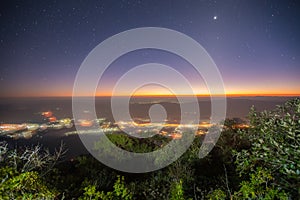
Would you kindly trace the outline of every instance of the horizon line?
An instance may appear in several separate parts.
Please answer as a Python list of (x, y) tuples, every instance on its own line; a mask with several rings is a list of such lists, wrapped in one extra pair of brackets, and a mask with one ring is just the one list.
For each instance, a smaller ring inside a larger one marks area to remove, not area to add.
[[(147, 94), (143, 94), (139, 95), (114, 95), (114, 97), (136, 97), (141, 98), (160, 97), (189, 97), (193, 96), (200, 97), (299, 97), (300, 95), (300, 94), (195, 94), (197, 95), (189, 94), (172, 95), (170, 94), (153, 94), (155, 95)], [(56, 95), (48, 96), (40, 96), (34, 95), (36, 96), (4, 96), (0, 97), (0, 99), (3, 98), (69, 98), (74, 97), (71, 95), (62, 95), (54, 96)], [(95, 95), (94, 97), (103, 97), (109, 98), (107, 97), (112, 97), (112, 95)], [(94, 96), (83, 95), (81, 96), (76, 96), (79, 97), (92, 97)]]

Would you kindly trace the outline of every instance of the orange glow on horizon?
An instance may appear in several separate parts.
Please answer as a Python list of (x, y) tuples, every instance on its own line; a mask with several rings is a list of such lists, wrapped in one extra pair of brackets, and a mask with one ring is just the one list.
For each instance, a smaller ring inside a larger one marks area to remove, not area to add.
[[(236, 93), (216, 94), (181, 94), (177, 95), (169, 94), (165, 94), (157, 93), (159, 94), (154, 93), (142, 94), (135, 94), (131, 96), (135, 97), (166, 97), (185, 96), (192, 96), (194, 95), (198, 97), (222, 96), (233, 97), (241, 97), (268, 96), (279, 96), (288, 97), (299, 96), (300, 98), (300, 92), (298, 93), (271, 93), (268, 92), (264, 93)], [(24, 95), (5, 96), (4, 98), (13, 98), (11, 97), (19, 98), (23, 98), (32, 97), (36, 98), (51, 97), (72, 97), (72, 93), (68, 94), (64, 93), (66, 94), (48, 94)], [(99, 97), (112, 97), (111, 93), (103, 93), (99, 94), (99, 93), (94, 96)], [(129, 96), (131, 95), (124, 94), (120, 94), (122, 95), (114, 95), (120, 97), (124, 96)], [(80, 97), (88, 97), (91, 95), (80, 95)]]
[[(230, 97), (261, 96), (287, 96), (285, 97), (294, 96), (300, 96), (300, 89), (297, 85), (296, 87), (287, 89), (279, 88), (275, 89), (257, 88), (247, 88), (243, 89), (228, 87), (224, 90), (226, 91), (225, 96)], [(41, 98), (46, 97), (72, 97), (72, 89), (65, 87), (63, 87), (59, 90), (55, 90), (53, 89), (45, 91), (46, 90), (38, 91), (30, 90), (32, 91), (22, 90), (22, 92), (15, 91), (2, 96), (0, 94), (0, 98), (5, 98), (18, 97), (22, 98), (31, 97)], [(144, 88), (136, 90), (133, 95), (131, 95), (125, 91), (121, 94), (117, 94), (114, 96), (120, 96), (153, 97), (174, 97), (175, 95), (165, 88), (163, 89), (156, 87), (144, 87)], [(175, 96), (190, 96), (195, 95), (199, 97), (222, 96), (225, 94), (210, 94), (207, 89), (199, 88), (194, 89), (195, 94), (188, 94), (182, 93)], [(106, 90), (96, 91), (96, 97), (112, 97), (112, 91), (106, 88)], [(78, 95), (84, 97), (93, 96), (88, 94), (83, 91), (83, 92)]]

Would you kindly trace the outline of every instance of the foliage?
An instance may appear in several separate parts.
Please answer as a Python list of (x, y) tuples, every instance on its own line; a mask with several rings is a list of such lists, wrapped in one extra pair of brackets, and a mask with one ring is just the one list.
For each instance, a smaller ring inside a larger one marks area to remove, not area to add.
[(185, 200), (184, 195), (182, 183), (182, 180), (178, 180), (180, 181), (176, 181), (171, 184), (170, 193), (170, 200)]
[[(119, 148), (123, 149), (127, 151), (138, 153), (142, 153), (151, 152), (157, 149), (158, 147), (158, 141), (160, 145), (161, 146), (167, 143), (168, 141), (167, 139), (159, 136), (155, 136), (150, 138), (140, 138), (140, 139), (129, 136), (125, 134), (119, 133), (121, 134), (107, 134), (106, 136), (110, 141), (110, 142), (114, 144)], [(105, 143), (100, 140), (94, 143), (95, 150), (100, 150), (105, 153), (108, 154), (111, 152), (110, 145)]]
[(60, 157), (61, 158), (66, 152), (62, 143), (60, 147), (58, 148), (60, 149), (56, 149), (54, 154), (51, 154), (48, 149), (42, 149), (42, 147), (38, 145), (34, 146), (36, 147), (31, 148), (25, 147), (27, 148), (20, 150), (18, 149), (14, 149), (9, 151), (6, 143), (2, 142), (0, 145), (1, 146), (0, 161), (1, 161), (0, 166), (9, 166), (15, 169), (20, 172), (26, 172), (35, 170), (41, 172), (42, 175), (46, 175), (54, 167)]
[(134, 183), (134, 192), (135, 198), (140, 199), (147, 199), (151, 200), (162, 199), (167, 199), (169, 195), (170, 185), (171, 177), (167, 175), (165, 169), (163, 169), (158, 171), (146, 174), (143, 178), (139, 177)]
[(14, 169), (10, 167), (2, 167), (0, 171), (2, 181), (0, 185), (0, 199), (52, 199), (58, 194), (53, 190), (49, 189), (38, 173), (33, 171), (20, 173)]
[(96, 199), (101, 199), (101, 192), (100, 192), (96, 190), (96, 186), (94, 185), (88, 185), (88, 186), (84, 188), (84, 196), (78, 199), (85, 200), (89, 200), (93, 199), (98, 200)]
[(274, 199), (287, 200), (288, 198), (287, 194), (283, 191), (278, 189), (273, 185), (272, 184), (272, 180), (275, 180), (274, 179), (269, 171), (264, 170), (260, 167), (258, 167), (256, 172), (250, 175), (250, 181), (244, 181), (241, 183), (241, 187), (239, 191), (235, 193), (233, 197), (236, 199), (263, 199), (270, 200)]
[(83, 197), (79, 198), (83, 200), (93, 199), (98, 200), (96, 199), (109, 200), (113, 200), (117, 199), (124, 200), (131, 200), (133, 197), (132, 193), (126, 188), (123, 176), (117, 176), (117, 179), (113, 186), (114, 190), (112, 191), (107, 192), (101, 191), (97, 191), (95, 185), (88, 185), (88, 186), (84, 188), (85, 193), (84, 191)]
[(62, 147), (52, 156), (48, 151), (42, 152), (40, 146), (36, 146), (34, 149), (27, 148), (21, 152), (16, 149), (11, 151), (8, 148), (6, 143), (1, 143), (0, 152), (1, 161), (0, 164), (0, 199), (52, 199), (58, 194), (55, 190), (47, 186), (46, 182), (43, 178), (53, 167), (58, 159), (63, 153)]
[(247, 174), (256, 174), (261, 171), (270, 174), (273, 178), (269, 180), (270, 184), (275, 185), (280, 192), (283, 189), (290, 192), (294, 197), (300, 195), (300, 99), (294, 99), (287, 102), (282, 106), (278, 106), (274, 111), (265, 111), (260, 113), (251, 108), (250, 117), (251, 128), (243, 131), (243, 136), (251, 142), (251, 149), (244, 149), (239, 152), (235, 152), (236, 158), (237, 169), (240, 173), (240, 175)]
[(217, 189), (207, 195), (207, 199), (212, 200), (225, 200), (226, 198), (226, 194), (223, 190), (219, 189)]

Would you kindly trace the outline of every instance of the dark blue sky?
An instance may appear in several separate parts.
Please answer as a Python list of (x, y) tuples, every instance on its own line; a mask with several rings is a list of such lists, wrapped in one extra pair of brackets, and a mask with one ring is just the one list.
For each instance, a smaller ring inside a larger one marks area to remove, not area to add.
[[(246, 1), (238, 0), (206, 1), (202, 0), (194, 1), (114, 1), (110, 0), (104, 1), (7, 1), (0, 2), (0, 86), (1, 96), (24, 96), (71, 95), (74, 80), (81, 63), (90, 51), (100, 42), (113, 35), (129, 29), (149, 26), (170, 28), (186, 34), (200, 43), (207, 51), (215, 61), (223, 77), (227, 93), (250, 94), (300, 94), (300, 64), (299, 60), (300, 46), (300, 3), (296, 1)], [(193, 76), (192, 81), (196, 88), (202, 88), (204, 83), (195, 76), (185, 62), (174, 56), (156, 51), (135, 52), (126, 58), (118, 60), (112, 65), (103, 82), (103, 91), (109, 91), (111, 86), (118, 77), (125, 71), (136, 64), (152, 61), (168, 64), (185, 72), (187, 76)]]

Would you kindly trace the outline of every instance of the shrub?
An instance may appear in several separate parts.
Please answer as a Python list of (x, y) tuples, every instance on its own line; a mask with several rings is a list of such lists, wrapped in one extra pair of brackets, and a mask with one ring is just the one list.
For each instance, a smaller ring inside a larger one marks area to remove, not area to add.
[[(288, 101), (282, 106), (278, 106), (275, 110), (271, 111), (257, 112), (253, 107), (250, 112), (250, 128), (243, 131), (243, 136), (249, 140), (251, 144), (250, 149), (245, 149), (239, 152), (235, 152), (236, 158), (237, 169), (241, 176), (251, 174), (250, 179), (250, 188), (254, 180), (252, 176), (259, 178), (260, 175), (265, 174), (273, 178), (268, 178), (268, 185), (278, 192), (284, 190), (295, 198), (299, 198), (300, 190), (300, 99), (296, 98)], [(241, 187), (246, 188), (245, 184)]]
[(54, 166), (58, 159), (64, 152), (62, 147), (53, 155), (50, 154), (49, 151), (42, 151), (40, 146), (36, 146), (35, 148), (27, 148), (23, 151), (19, 151), (16, 149), (12, 150), (8, 150), (7, 144), (3, 141), (0, 145), (0, 199), (52, 199), (58, 195), (58, 193), (55, 189), (51, 189), (43, 178)]
[(133, 197), (132, 193), (126, 188), (123, 176), (117, 176), (117, 179), (113, 186), (114, 190), (112, 191), (107, 192), (101, 191), (97, 191), (95, 185), (89, 185), (83, 189), (85, 191), (83, 195), (80, 199), (85, 200), (93, 199), (95, 200), (99, 199), (106, 200), (113, 200), (117, 199), (124, 200), (131, 200)]

